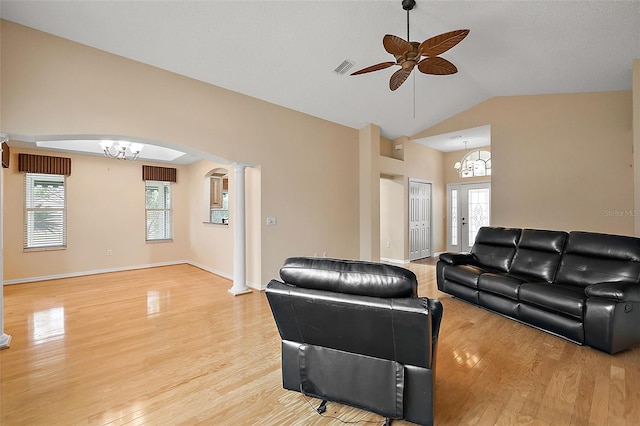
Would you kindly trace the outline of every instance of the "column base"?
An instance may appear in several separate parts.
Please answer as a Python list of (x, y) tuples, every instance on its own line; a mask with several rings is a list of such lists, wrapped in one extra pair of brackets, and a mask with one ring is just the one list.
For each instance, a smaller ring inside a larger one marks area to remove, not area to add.
[(245, 286), (240, 288), (236, 288), (235, 286), (228, 290), (229, 293), (235, 296), (241, 295), (244, 294), (252, 293), (252, 290)]
[(0, 335), (0, 350), (4, 349), (8, 349), (10, 345), (11, 340), (11, 336), (3, 333), (4, 334)]

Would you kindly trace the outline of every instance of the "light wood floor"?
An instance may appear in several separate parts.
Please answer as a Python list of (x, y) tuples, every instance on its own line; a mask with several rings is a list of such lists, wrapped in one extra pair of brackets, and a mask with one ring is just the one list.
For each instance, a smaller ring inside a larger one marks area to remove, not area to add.
[[(5, 286), (5, 331), (13, 336), (10, 349), (0, 351), (0, 425), (21, 425), (338, 425), (337, 421), (317, 416), (301, 394), (281, 389), (279, 337), (263, 292), (234, 297), (227, 293), (231, 282), (188, 265), (174, 266), (17, 285)], [(446, 296), (436, 290), (433, 265), (413, 263), (410, 267), (419, 275), (419, 295), (440, 298), (445, 308), (437, 356), (436, 425), (640, 425), (640, 347), (614, 356), (576, 345)], [(381, 416), (331, 403), (326, 414), (347, 421), (372, 420), (382, 424)], [(410, 424), (397, 421), (396, 426)]]

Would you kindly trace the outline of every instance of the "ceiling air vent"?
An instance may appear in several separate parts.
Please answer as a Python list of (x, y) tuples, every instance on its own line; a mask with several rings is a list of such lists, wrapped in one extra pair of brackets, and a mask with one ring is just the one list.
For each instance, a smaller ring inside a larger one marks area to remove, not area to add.
[(345, 59), (338, 67), (333, 70), (338, 74), (344, 74), (348, 72), (354, 65), (354, 62), (351, 61), (347, 59)]

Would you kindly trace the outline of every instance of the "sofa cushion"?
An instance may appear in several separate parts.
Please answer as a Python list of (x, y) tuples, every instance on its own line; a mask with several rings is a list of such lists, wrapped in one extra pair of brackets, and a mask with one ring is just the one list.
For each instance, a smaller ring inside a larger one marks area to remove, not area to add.
[(443, 275), (446, 280), (461, 284), (473, 288), (478, 288), (478, 279), (480, 275), (489, 271), (474, 265), (446, 265), (443, 271)]
[(485, 273), (480, 276), (478, 280), (478, 289), (497, 294), (511, 299), (518, 300), (518, 290), (521, 284), (526, 280), (515, 277), (491, 273)]
[(565, 231), (555, 231), (523, 229), (517, 250), (509, 271), (510, 274), (533, 278), (529, 281), (544, 281), (549, 283), (553, 282), (568, 235)]
[(570, 233), (555, 281), (559, 284), (574, 285), (582, 287), (603, 282), (621, 282), (638, 283), (640, 276), (640, 239), (631, 237), (614, 235), (580, 232), (575, 231)]
[(520, 286), (519, 293), (519, 298), (521, 302), (528, 304), (532, 304), (545, 309), (577, 318), (582, 320), (585, 305), (586, 295), (583, 288), (574, 286), (560, 285), (544, 283), (525, 283)]
[(413, 272), (398, 266), (362, 261), (351, 261), (321, 258), (299, 257), (293, 257), (286, 260), (280, 271), (280, 276), (284, 282), (298, 287), (336, 292), (340, 293), (387, 298), (417, 297), (417, 278)]
[(472, 248), (471, 253), (476, 257), (478, 265), (490, 268), (502, 272), (508, 271), (516, 251), (517, 244), (521, 233), (521, 229), (516, 229), (496, 227), (481, 227), (477, 234), (475, 242)]

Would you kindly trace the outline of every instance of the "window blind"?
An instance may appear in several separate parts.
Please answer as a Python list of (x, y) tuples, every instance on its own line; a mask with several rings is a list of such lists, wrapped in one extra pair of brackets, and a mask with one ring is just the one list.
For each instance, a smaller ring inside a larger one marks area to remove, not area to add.
[(19, 172), (62, 175), (67, 176), (71, 175), (71, 160), (70, 158), (28, 154), (20, 153), (18, 160), (18, 168)]
[(26, 173), (25, 178), (25, 205), (24, 234), (23, 245), (24, 249), (41, 249), (66, 248), (66, 198), (65, 179), (64, 175)]
[(164, 167), (142, 165), (142, 180), (147, 181), (173, 182), (177, 182), (177, 169)]
[(151, 181), (145, 181), (146, 218), (146, 241), (153, 241), (172, 240), (172, 207), (171, 182)]

